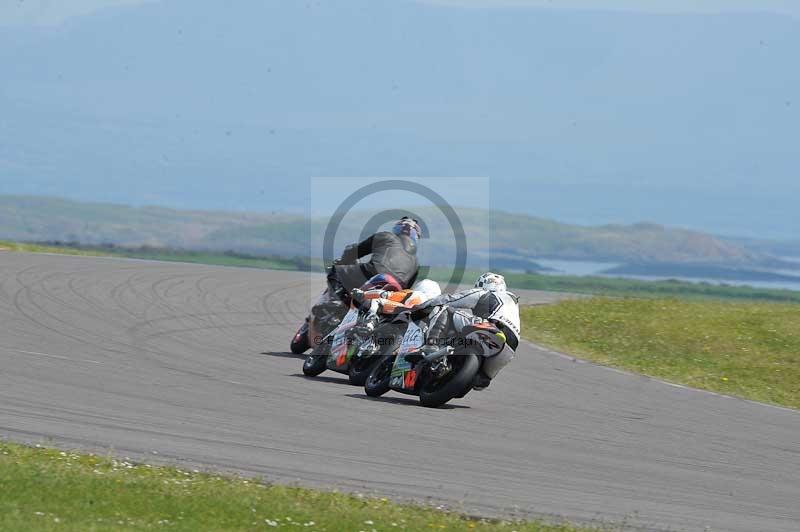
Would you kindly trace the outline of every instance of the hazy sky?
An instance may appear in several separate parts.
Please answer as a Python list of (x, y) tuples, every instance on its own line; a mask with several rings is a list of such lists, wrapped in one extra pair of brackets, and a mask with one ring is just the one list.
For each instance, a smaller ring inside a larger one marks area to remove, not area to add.
[(139, 4), (154, 0), (15, 0), (0, 0), (0, 25), (51, 26), (60, 24), (71, 17), (88, 14), (103, 8)]
[[(556, 9), (487, 9), (501, 1), (542, 7), (543, 0), (300, 0), (240, 0), (235, 3), (188, 0), (0, 0), (0, 163), (0, 194), (44, 194), (84, 200), (230, 210), (303, 210), (314, 197), (308, 179), (317, 176), (484, 176), (492, 179), (490, 205), (499, 209), (587, 224), (651, 221), (730, 234), (790, 238), (800, 233), (797, 213), (800, 123), (800, 16), (739, 14), (745, 8), (793, 12), (787, 0), (729, 1), (558, 0)], [(487, 196), (453, 186), (452, 203), (482, 207)], [(669, 9), (672, 15), (651, 15)]]
[[(800, 1), (796, 0), (557, 0), (416, 0), (421, 2), (434, 4), (481, 8), (503, 6), (525, 7), (524, 6), (574, 9), (617, 10), (662, 13), (706, 13), (759, 11), (777, 13), (800, 17)], [(57, 25), (72, 17), (87, 14), (102, 8), (138, 4), (159, 0), (0, 0), (0, 25), (19, 25), (50, 26)]]
[(765, 11), (800, 16), (800, 3), (796, 0), (422, 0), (431, 3), (457, 6), (476, 7), (509, 6), (522, 7), (526, 6), (573, 9), (612, 10), (664, 13), (709, 13)]

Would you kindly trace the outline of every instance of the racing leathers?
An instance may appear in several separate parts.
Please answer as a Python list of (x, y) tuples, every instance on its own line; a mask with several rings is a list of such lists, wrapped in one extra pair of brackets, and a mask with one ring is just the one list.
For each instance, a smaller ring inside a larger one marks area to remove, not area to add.
[(411, 288), (396, 291), (381, 289), (375, 289), (364, 291), (357, 289), (352, 290), (353, 298), (365, 313), (365, 323), (370, 327), (374, 327), (378, 320), (378, 315), (397, 315), (442, 294), (441, 289), (436, 282), (426, 279), (418, 282)]
[[(417, 255), (417, 246), (413, 239), (406, 235), (386, 231), (377, 233), (361, 242), (346, 247), (339, 264), (335, 264), (329, 271), (328, 275), (329, 289), (342, 300), (346, 300), (349, 292), (377, 274), (384, 273), (392, 275), (405, 288), (411, 286), (418, 272), (419, 266)], [(371, 254), (370, 261), (359, 263), (357, 259)]]
[(450, 331), (460, 332), (464, 327), (473, 323), (476, 318), (488, 320), (502, 330), (507, 340), (502, 351), (484, 361), (481, 372), (476, 380), (475, 389), (485, 388), (494, 377), (513, 359), (520, 340), (520, 323), (518, 297), (513, 293), (506, 291), (491, 291), (481, 288), (472, 288), (452, 294), (444, 294), (415, 307), (412, 313), (424, 312), (428, 314), (428, 331), (426, 337), (426, 342), (430, 349), (437, 348), (447, 336)]

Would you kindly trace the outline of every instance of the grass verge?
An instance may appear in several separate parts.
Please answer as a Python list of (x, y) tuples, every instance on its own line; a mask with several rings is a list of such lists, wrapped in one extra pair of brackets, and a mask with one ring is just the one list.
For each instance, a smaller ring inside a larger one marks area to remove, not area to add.
[(129, 247), (110, 245), (84, 245), (73, 243), (20, 243), (0, 241), (0, 250), (28, 252), (51, 253), (71, 255), (115, 257), (165, 261), (254, 268), (260, 269), (306, 271), (317, 269), (321, 270), (321, 265), (304, 258), (288, 258), (273, 256), (260, 256), (230, 251), (224, 252), (216, 252), (153, 247), (149, 246)]
[(725, 284), (713, 284), (706, 282), (692, 282), (677, 280), (650, 281), (620, 278), (579, 276), (531, 274), (512, 274), (505, 274), (508, 285), (518, 289), (528, 289), (619, 297), (656, 298), (675, 297), (693, 299), (716, 299), (750, 301), (767, 301), (800, 303), (800, 291), (781, 289), (760, 288)]
[(105, 256), (108, 254), (95, 250), (83, 249), (75, 247), (56, 246), (31, 243), (21, 243), (5, 241), (0, 240), (0, 251), (28, 252), (37, 253), (52, 253), (69, 255), (88, 256)]
[(672, 299), (626, 299), (592, 298), (522, 309), (523, 329), (526, 336), (535, 342), (606, 365), (625, 369), (694, 387), (800, 409), (800, 305), (759, 302), (696, 301)]
[(242, 478), (183, 471), (174, 468), (136, 464), (125, 461), (15, 444), (0, 441), (0, 530), (29, 531), (69, 530), (84, 531), (119, 530), (268, 530), (279, 529), (302, 530), (445, 530), (567, 532), (584, 532), (590, 530), (566, 525), (550, 525), (533, 522), (474, 520), (452, 513), (416, 506), (400, 505), (381, 499), (266, 484)]

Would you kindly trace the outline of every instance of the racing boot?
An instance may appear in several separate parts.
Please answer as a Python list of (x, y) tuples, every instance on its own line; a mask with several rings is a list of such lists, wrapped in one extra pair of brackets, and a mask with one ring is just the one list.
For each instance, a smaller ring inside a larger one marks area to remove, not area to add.
[(472, 388), (477, 391), (481, 391), (487, 388), (491, 384), (491, 379), (482, 371), (484, 370), (479, 370), (474, 379), (473, 382)]
[(488, 387), (491, 381), (500, 371), (504, 367), (513, 360), (515, 353), (507, 345), (501, 352), (491, 357), (485, 359), (481, 368), (475, 378), (473, 384), (473, 389), (479, 391)]

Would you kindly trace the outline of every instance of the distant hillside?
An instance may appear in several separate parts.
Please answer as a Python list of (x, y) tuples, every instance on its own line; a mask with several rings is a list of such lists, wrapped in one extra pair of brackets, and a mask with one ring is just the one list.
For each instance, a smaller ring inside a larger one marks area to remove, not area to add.
[[(212, 211), (186, 211), (157, 207), (131, 207), (117, 204), (85, 203), (53, 198), (25, 196), (0, 196), (0, 238), (21, 241), (57, 241), (134, 246), (143, 245), (215, 250), (233, 250), (243, 252), (287, 256), (319, 256), (326, 220), (274, 213), (243, 213)], [(768, 255), (751, 251), (744, 246), (724, 241), (707, 234), (649, 224), (589, 227), (563, 224), (550, 220), (520, 215), (464, 209), (458, 211), (470, 244), (469, 253), (473, 261), (482, 258), (506, 268), (537, 270), (536, 260), (545, 258), (633, 263), (714, 264), (735, 267), (763, 265), (774, 261)], [(452, 263), (454, 248), (451, 230), (443, 219), (437, 219), (435, 208), (418, 208), (414, 211), (429, 221), (430, 238), (422, 247), (423, 259), (429, 264)], [(337, 248), (346, 242), (358, 240), (362, 222), (361, 218), (344, 223), (337, 239)]]
[(728, 238), (722, 237), (722, 239), (731, 243), (737, 246), (744, 247), (755, 252), (781, 257), (787, 257), (800, 258), (800, 240), (782, 240), (742, 238)]
[(670, 228), (655, 224), (643, 223), (632, 225), (610, 225), (591, 227), (562, 224), (554, 221), (502, 213), (493, 217), (496, 245), (543, 258), (551, 258), (619, 262), (652, 263), (656, 262), (742, 264), (759, 263), (766, 258), (760, 254), (751, 252), (744, 247), (722, 241), (710, 235), (694, 231)]

